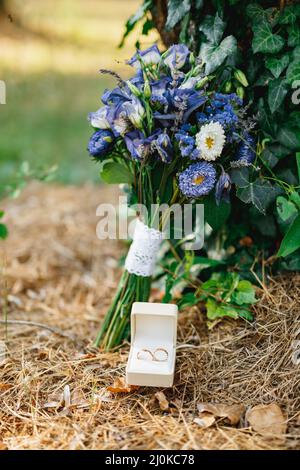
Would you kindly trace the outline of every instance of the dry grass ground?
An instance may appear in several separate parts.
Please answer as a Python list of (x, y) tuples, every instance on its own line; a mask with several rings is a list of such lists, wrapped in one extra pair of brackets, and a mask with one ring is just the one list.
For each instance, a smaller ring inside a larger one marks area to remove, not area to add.
[[(208, 332), (202, 314), (196, 308), (180, 315), (179, 327), (177, 371), (174, 388), (163, 390), (169, 404), (163, 412), (155, 396), (156, 389), (142, 388), (130, 393), (116, 394), (106, 391), (117, 377), (123, 377), (128, 351), (126, 344), (120, 351), (108, 353), (93, 350), (91, 345), (101, 317), (108, 305), (119, 275), (117, 264), (122, 248), (118, 243), (97, 240), (95, 233), (96, 222), (95, 209), (100, 202), (111, 200), (114, 195), (111, 191), (87, 186), (81, 188), (33, 185), (28, 188), (18, 200), (6, 202), (7, 220), (11, 233), (8, 240), (1, 245), (4, 264), (2, 278), (2, 323), (0, 332), (0, 448), (20, 449), (300, 449), (300, 421), (299, 367), (292, 360), (300, 316), (300, 275), (294, 275), (270, 281), (268, 290), (261, 291), (254, 324), (225, 322)], [(231, 426), (220, 418), (207, 430), (194, 423), (198, 402), (241, 403), (247, 408), (260, 404), (278, 403), (288, 424), (286, 433), (277, 438), (259, 434), (251, 429), (243, 416), (237, 426)], [(2, 324), (5, 312), (9, 321), (7, 327)], [(35, 323), (53, 327), (54, 331), (43, 328)], [(13, 321), (28, 321), (24, 325)]]

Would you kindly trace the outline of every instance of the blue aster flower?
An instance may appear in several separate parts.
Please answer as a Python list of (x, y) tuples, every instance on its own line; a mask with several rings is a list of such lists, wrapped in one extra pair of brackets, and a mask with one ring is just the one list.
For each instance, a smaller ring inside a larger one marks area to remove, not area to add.
[(92, 135), (88, 144), (88, 150), (91, 156), (96, 157), (100, 157), (104, 156), (112, 149), (114, 142), (114, 137), (112, 132), (108, 130), (102, 130), (102, 129), (97, 131)]
[(225, 172), (223, 168), (222, 167), (222, 172), (218, 180), (216, 185), (215, 196), (218, 207), (221, 201), (221, 200), (225, 200), (226, 202), (230, 202), (229, 196), (230, 194), (231, 184), (231, 180), (229, 174)]
[(127, 61), (127, 65), (128, 64), (138, 69), (142, 68), (140, 63), (139, 58), (140, 57), (143, 63), (148, 66), (153, 65), (159, 63), (161, 59), (161, 55), (157, 45), (154, 45), (143, 51), (139, 50), (137, 50), (137, 52), (131, 59)]
[(160, 133), (157, 138), (157, 139), (153, 141), (152, 146), (158, 153), (162, 161), (167, 163), (171, 161), (173, 154), (173, 149), (170, 138), (169, 138), (168, 134), (164, 133)]
[(165, 64), (169, 67), (171, 71), (177, 71), (183, 68), (188, 58), (190, 53), (188, 48), (184, 45), (182, 44), (178, 44), (170, 47), (164, 55), (163, 59)]
[(237, 151), (236, 159), (236, 163), (241, 164), (239, 165), (247, 166), (251, 165), (254, 161), (256, 157), (256, 143), (255, 138), (248, 133), (244, 133), (243, 138), (244, 139), (240, 144)]
[(216, 171), (212, 164), (205, 162), (199, 162), (191, 165), (179, 175), (179, 187), (182, 193), (189, 198), (198, 198), (202, 196), (207, 195), (213, 188), (215, 184), (216, 180)]

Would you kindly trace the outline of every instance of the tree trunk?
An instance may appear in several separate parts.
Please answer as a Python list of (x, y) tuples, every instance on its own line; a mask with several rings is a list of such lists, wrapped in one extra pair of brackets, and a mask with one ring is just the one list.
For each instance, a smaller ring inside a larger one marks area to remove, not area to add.
[(174, 28), (170, 31), (165, 31), (165, 26), (167, 19), (168, 11), (167, 4), (167, 0), (153, 0), (153, 6), (151, 9), (151, 13), (153, 21), (165, 46), (168, 47), (178, 42), (178, 39), (180, 30), (180, 26)]

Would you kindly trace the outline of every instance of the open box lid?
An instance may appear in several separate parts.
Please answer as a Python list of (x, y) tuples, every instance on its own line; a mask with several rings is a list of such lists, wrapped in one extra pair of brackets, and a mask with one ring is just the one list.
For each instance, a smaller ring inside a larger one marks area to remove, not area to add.
[(178, 309), (177, 305), (170, 304), (143, 302), (135, 302), (132, 307), (131, 316), (131, 331), (132, 343), (141, 343), (142, 346), (147, 344), (147, 338), (154, 345), (162, 345), (167, 344), (176, 346), (177, 330), (177, 319)]

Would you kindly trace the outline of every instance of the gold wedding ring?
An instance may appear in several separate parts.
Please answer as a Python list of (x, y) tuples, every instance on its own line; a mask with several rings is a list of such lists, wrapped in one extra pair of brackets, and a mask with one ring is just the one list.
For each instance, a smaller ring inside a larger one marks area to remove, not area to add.
[(150, 355), (152, 361), (154, 360), (154, 356), (152, 352), (148, 349), (142, 349), (137, 352), (137, 358), (138, 360), (142, 360), (144, 359), (145, 361), (145, 357), (141, 357), (142, 353), (148, 353), (146, 354)]
[[(163, 362), (167, 361), (169, 355), (167, 350), (163, 348), (158, 348), (154, 350), (153, 356), (154, 360), (158, 362)], [(163, 357), (161, 357), (161, 354), (157, 355), (159, 354), (156, 353), (163, 353)]]

